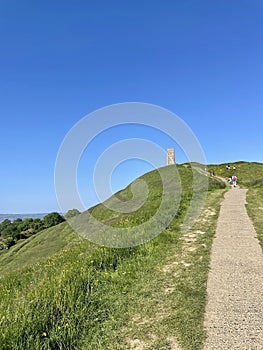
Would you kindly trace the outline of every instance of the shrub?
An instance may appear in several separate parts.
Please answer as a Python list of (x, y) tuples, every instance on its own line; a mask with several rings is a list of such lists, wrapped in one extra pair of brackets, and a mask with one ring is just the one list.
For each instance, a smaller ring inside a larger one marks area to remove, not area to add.
[(50, 228), (48, 227), (54, 226), (66, 220), (59, 214), (60, 213), (54, 212), (47, 215), (43, 218), (43, 220), (45, 227)]
[(257, 180), (252, 180), (251, 182), (251, 186), (262, 186), (263, 184), (263, 179), (255, 179)]

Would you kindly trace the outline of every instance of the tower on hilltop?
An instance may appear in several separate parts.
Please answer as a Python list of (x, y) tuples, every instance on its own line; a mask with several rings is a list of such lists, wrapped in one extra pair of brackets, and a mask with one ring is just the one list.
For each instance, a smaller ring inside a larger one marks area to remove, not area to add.
[(167, 165), (170, 165), (175, 164), (175, 159), (174, 148), (168, 148), (167, 151)]

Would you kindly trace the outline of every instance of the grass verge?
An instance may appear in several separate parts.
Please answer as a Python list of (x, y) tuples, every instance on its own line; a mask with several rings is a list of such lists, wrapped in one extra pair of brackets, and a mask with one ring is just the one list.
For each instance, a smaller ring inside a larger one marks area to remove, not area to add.
[(262, 248), (263, 248), (263, 185), (261, 184), (249, 188), (247, 195), (247, 211), (252, 221)]

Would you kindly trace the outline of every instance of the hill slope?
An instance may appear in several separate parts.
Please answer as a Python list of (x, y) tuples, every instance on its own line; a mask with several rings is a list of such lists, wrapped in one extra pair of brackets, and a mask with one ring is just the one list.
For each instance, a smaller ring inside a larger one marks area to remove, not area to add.
[[(142, 176), (104, 202), (88, 210), (95, 218), (104, 224), (119, 228), (132, 227), (147, 221), (150, 217), (154, 215), (159, 207), (162, 197), (163, 185), (161, 177), (157, 171), (152, 171)], [(28, 239), (19, 241), (16, 245), (7, 250), (0, 252), (0, 274), (5, 272), (11, 272), (18, 268), (35, 263), (42, 259), (49, 257), (65, 248), (70, 244), (82, 240), (80, 236), (73, 231), (72, 227), (66, 223), (62, 223), (48, 229), (44, 230)], [(136, 201), (134, 203), (135, 208), (144, 200), (144, 204), (130, 213), (122, 213), (118, 211), (121, 207), (116, 207), (116, 198), (121, 204), (125, 205), (126, 201), (130, 200), (133, 196), (138, 180), (144, 180), (148, 187), (148, 192), (145, 201), (145, 195), (143, 191), (135, 190)], [(192, 170), (187, 166), (177, 166), (180, 173), (180, 180), (183, 188), (182, 199), (188, 198), (188, 202), (190, 201), (192, 190), (190, 185), (192, 181)], [(167, 178), (175, 174), (173, 167), (161, 168)], [(87, 216), (87, 211), (77, 218), (86, 224)], [(176, 197), (174, 195), (167, 201), (168, 205), (172, 208), (176, 207), (175, 202), (171, 207), (169, 200), (174, 201)], [(168, 182), (168, 192), (172, 185)], [(213, 182), (213, 186), (221, 185)], [(110, 209), (115, 206), (117, 211)], [(184, 205), (186, 210), (187, 204)], [(88, 233), (92, 232), (91, 228)], [(178, 196), (180, 200), (179, 192)]]
[(76, 242), (80, 240), (80, 238), (71, 228), (66, 222), (50, 228), (42, 231), (35, 235), (34, 235), (27, 239), (20, 240), (17, 244), (13, 246), (9, 249), (1, 252), (0, 255), (0, 275), (7, 272), (11, 272), (21, 268), (21, 267), (35, 263), (52, 255), (60, 251), (67, 246)]
[[(169, 348), (178, 341), (183, 349), (201, 349), (204, 334), (202, 327), (205, 302), (206, 282), (209, 263), (210, 250), (221, 198), (225, 190), (224, 185), (213, 178), (210, 179), (210, 189), (202, 215), (194, 227), (183, 235), (179, 230), (188, 209), (192, 194), (192, 172), (187, 165), (178, 166), (182, 187), (182, 193), (179, 207), (174, 218), (161, 234), (154, 239), (137, 247), (120, 249), (100, 247), (76, 236), (68, 225), (64, 223), (35, 235), (23, 246), (22, 241), (17, 252), (12, 249), (0, 256), (0, 263), (5, 274), (0, 280), (0, 306), (1, 324), (0, 343), (3, 349), (108, 349), (134, 348), (134, 333), (141, 339), (141, 345), (146, 344), (144, 348)], [(102, 204), (89, 210), (100, 220), (116, 227), (129, 227), (147, 219), (156, 212), (162, 193), (162, 182), (157, 170), (143, 176), (143, 180), (148, 183), (149, 194), (143, 207), (131, 213), (116, 213)], [(118, 193), (117, 197), (124, 200), (132, 197), (131, 185)], [(242, 174), (248, 174), (251, 164), (242, 169)], [(169, 178), (171, 167), (165, 167), (164, 171)], [(225, 164), (217, 167), (216, 172), (224, 171)], [(251, 174), (245, 178), (252, 183), (255, 178)], [(170, 201), (170, 207), (174, 208), (174, 203)], [(199, 174), (201, 184), (203, 175)], [(11, 272), (18, 267), (19, 271)], [(260, 175), (260, 170), (255, 171)]]
[[(250, 187), (258, 183), (263, 183), (263, 164), (254, 162), (249, 162), (239, 161), (234, 163), (226, 163), (218, 165), (214, 164), (208, 166), (208, 171), (214, 170), (216, 176), (217, 175), (222, 176), (226, 178), (235, 174), (237, 176), (239, 185), (243, 187)], [(230, 165), (230, 170), (226, 169), (227, 165)], [(234, 166), (237, 169), (233, 170)]]

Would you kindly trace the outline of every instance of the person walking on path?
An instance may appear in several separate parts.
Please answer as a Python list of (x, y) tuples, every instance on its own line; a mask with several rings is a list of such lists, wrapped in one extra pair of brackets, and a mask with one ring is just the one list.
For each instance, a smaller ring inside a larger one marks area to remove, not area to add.
[(237, 185), (237, 177), (238, 176), (234, 175), (232, 177), (232, 183), (235, 188)]

